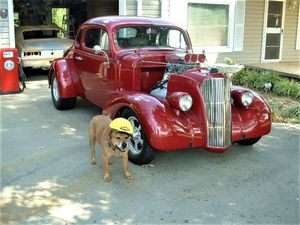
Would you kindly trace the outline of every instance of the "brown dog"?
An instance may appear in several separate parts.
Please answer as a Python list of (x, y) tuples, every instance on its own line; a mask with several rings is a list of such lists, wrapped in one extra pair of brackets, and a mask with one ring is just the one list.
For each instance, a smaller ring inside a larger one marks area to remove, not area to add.
[(131, 135), (127, 133), (118, 131), (118, 130), (110, 128), (110, 125), (112, 121), (108, 116), (100, 115), (93, 117), (90, 123), (89, 130), (89, 142), (91, 150), (91, 164), (94, 165), (96, 164), (95, 145), (97, 141), (103, 151), (103, 156), (102, 160), (103, 166), (103, 171), (104, 181), (108, 182), (112, 179), (109, 170), (109, 164), (112, 164), (109, 160), (110, 156), (119, 157), (123, 157), (123, 167), (125, 176), (129, 179), (133, 179), (135, 177), (128, 171), (128, 157), (129, 143)]

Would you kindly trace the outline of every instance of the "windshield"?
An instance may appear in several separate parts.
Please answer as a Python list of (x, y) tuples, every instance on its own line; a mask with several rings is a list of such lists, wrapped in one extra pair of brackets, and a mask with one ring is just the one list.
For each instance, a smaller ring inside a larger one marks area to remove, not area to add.
[(30, 31), (25, 31), (23, 32), (23, 36), (24, 40), (33, 39), (39, 39), (54, 38), (65, 39), (66, 37), (64, 33), (60, 30), (34, 30)]
[(115, 37), (115, 42), (119, 48), (124, 49), (140, 47), (160, 47), (158, 48), (164, 47), (173, 48), (187, 50), (188, 46), (184, 34), (179, 30), (175, 28), (158, 26), (147, 26), (139, 26), (123, 27), (117, 30)]

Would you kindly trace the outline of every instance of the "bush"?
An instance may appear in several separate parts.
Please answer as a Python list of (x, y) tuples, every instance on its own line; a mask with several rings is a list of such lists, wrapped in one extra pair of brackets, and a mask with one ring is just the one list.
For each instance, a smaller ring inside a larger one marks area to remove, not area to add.
[(286, 117), (291, 118), (296, 118), (300, 119), (300, 103), (292, 105), (291, 105), (287, 108), (285, 113), (284, 113)]
[[(253, 70), (246, 69), (236, 73), (232, 77), (232, 82), (237, 85), (244, 86), (257, 89), (261, 91), (272, 91), (276, 94), (280, 96), (284, 96), (291, 97), (296, 99), (300, 99), (300, 82), (290, 79), (282, 77), (276, 72), (260, 72)], [(271, 84), (270, 90), (265, 84)]]

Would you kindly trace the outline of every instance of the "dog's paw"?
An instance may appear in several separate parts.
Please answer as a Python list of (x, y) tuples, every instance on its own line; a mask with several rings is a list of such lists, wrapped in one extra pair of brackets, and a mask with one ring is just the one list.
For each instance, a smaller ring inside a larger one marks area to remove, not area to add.
[(109, 174), (105, 174), (107, 175), (104, 175), (104, 181), (106, 182), (110, 182), (111, 180), (111, 176)]
[(92, 165), (95, 165), (96, 164), (96, 160), (94, 159), (90, 161), (91, 166)]
[(133, 180), (134, 178), (134, 177), (131, 173), (127, 172), (129, 173), (125, 173), (125, 177), (126, 176), (128, 180)]

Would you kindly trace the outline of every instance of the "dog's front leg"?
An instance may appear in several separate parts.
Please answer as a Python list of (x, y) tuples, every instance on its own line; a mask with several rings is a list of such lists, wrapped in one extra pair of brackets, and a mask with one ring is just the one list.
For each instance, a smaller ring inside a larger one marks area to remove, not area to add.
[(128, 154), (125, 154), (123, 157), (123, 165), (124, 173), (127, 178), (127, 179), (131, 180), (134, 179), (134, 176), (129, 172), (128, 167)]
[(102, 161), (103, 167), (104, 181), (107, 182), (111, 181), (111, 176), (109, 170), (109, 157), (104, 154), (103, 157), (103, 163)]
[(95, 139), (94, 137), (90, 137), (89, 141), (91, 153), (91, 158), (90, 163), (93, 165), (97, 164), (96, 163), (95, 147)]

